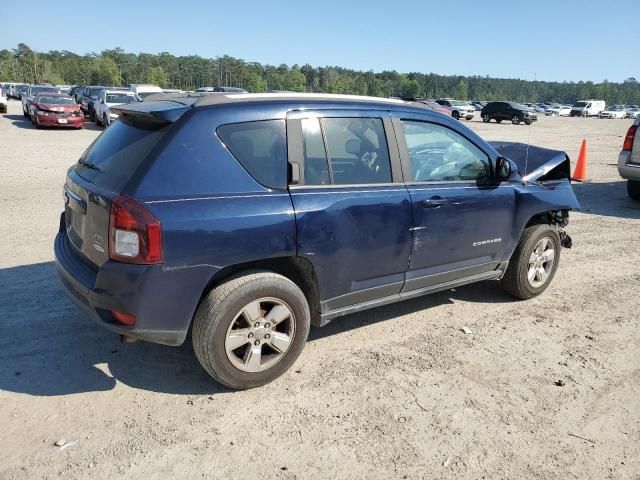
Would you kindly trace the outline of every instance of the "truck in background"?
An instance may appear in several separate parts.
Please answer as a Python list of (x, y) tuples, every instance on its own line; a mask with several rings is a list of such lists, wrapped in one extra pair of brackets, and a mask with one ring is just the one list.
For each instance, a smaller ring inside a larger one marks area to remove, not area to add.
[(578, 116), (582, 116), (586, 117), (593, 116), (598, 116), (601, 112), (605, 110), (606, 106), (605, 101), (601, 100), (583, 100), (575, 103), (572, 107), (570, 114), (571, 117)]

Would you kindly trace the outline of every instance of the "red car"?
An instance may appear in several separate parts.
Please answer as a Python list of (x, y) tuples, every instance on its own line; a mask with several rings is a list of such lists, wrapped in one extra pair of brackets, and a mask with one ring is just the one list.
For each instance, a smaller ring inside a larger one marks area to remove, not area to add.
[(454, 110), (449, 107), (445, 106), (439, 104), (434, 101), (424, 100), (420, 100), (420, 102), (426, 105), (431, 109), (437, 112), (442, 113), (448, 116), (452, 116), (452, 111)]
[(48, 127), (63, 127), (81, 129), (84, 125), (84, 115), (79, 106), (67, 94), (51, 93), (39, 93), (35, 97), (32, 103), (32, 120), (37, 128)]

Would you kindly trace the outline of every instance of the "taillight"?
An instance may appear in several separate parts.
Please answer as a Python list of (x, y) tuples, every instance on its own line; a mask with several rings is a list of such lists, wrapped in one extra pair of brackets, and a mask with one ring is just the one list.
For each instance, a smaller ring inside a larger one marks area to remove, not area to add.
[(160, 221), (141, 205), (133, 199), (123, 196), (118, 196), (113, 201), (111, 206), (109, 230), (109, 255), (112, 260), (128, 263), (143, 264), (154, 264), (162, 262), (162, 231)]
[(624, 140), (623, 147), (623, 151), (632, 151), (634, 141), (636, 133), (638, 126), (636, 125), (632, 125), (628, 130)]
[(121, 312), (113, 310), (111, 310), (111, 314), (115, 321), (121, 324), (129, 326), (134, 326), (136, 322), (136, 318), (134, 315)]

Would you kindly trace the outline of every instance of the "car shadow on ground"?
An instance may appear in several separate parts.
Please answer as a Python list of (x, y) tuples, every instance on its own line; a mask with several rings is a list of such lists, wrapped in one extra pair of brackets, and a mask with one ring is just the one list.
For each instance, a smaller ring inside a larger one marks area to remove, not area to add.
[[(24, 129), (36, 129), (35, 125), (27, 118), (22, 115), (18, 114), (8, 114), (3, 116), (11, 122), (13, 126)], [(101, 131), (105, 129), (96, 125), (95, 123), (91, 122), (87, 119), (85, 119), (84, 128), (85, 130), (96, 131)], [(73, 128), (64, 128), (48, 127), (44, 127), (44, 130), (72, 131), (77, 131)]]
[(19, 128), (26, 129), (35, 129), (35, 127), (29, 118), (22, 116), (24, 115), (12, 114), (8, 114), (3, 117), (11, 121), (13, 125)]
[[(182, 347), (170, 347), (142, 342), (121, 345), (118, 336), (95, 324), (72, 304), (59, 285), (53, 262), (0, 269), (0, 303), (3, 313), (0, 319), (0, 389), (37, 396), (55, 396), (86, 392), (111, 390), (120, 382), (132, 387), (151, 391), (177, 394), (210, 395), (230, 391), (212, 380), (199, 365), (189, 339)], [(490, 303), (513, 301), (501, 291), (496, 281), (476, 284), (338, 318), (326, 327), (312, 329), (309, 342), (386, 320), (457, 300)]]
[(631, 199), (627, 193), (627, 181), (622, 179), (618, 181), (601, 183), (590, 182), (580, 183), (573, 183), (572, 186), (581, 206), (580, 211), (584, 213), (605, 216), (633, 219), (640, 219), (640, 202)]

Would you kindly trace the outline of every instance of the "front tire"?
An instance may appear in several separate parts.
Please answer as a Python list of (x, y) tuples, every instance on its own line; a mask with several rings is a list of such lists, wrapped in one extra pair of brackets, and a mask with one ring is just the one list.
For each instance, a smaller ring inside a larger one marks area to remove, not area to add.
[(627, 180), (627, 189), (628, 195), (631, 199), (640, 201), (640, 181)]
[(292, 281), (278, 274), (260, 271), (247, 273), (230, 279), (213, 289), (201, 302), (194, 319), (192, 337), (195, 353), (203, 368), (218, 382), (235, 389), (248, 389), (264, 385), (274, 380), (287, 371), (299, 356), (306, 342), (310, 326), (310, 311), (305, 295)]
[(457, 120), (461, 119), (460, 118), (460, 115), (458, 111), (453, 111), (452, 114), (453, 118)]
[(561, 244), (559, 234), (555, 228), (547, 224), (538, 224), (525, 228), (517, 247), (512, 256), (509, 265), (500, 283), (504, 290), (515, 297), (521, 299), (530, 299), (539, 295), (546, 289), (553, 279), (559, 263)]
[(520, 118), (516, 115), (517, 116), (513, 116), (512, 120), (512, 124), (517, 125), (520, 123)]

